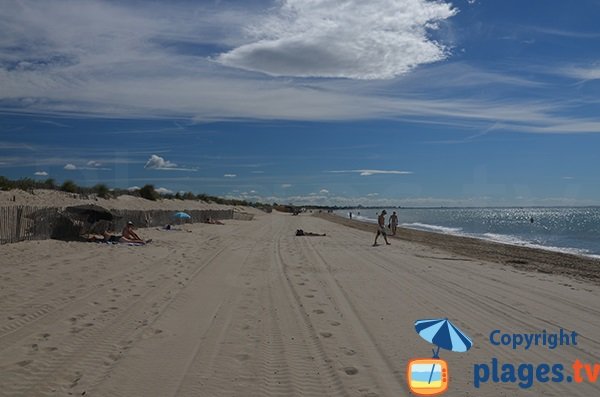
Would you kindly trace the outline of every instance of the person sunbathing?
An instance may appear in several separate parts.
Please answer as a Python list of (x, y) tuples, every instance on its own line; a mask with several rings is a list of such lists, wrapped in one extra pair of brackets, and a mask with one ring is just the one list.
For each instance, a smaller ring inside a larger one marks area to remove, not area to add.
[(296, 234), (296, 236), (326, 236), (326, 234), (325, 233), (321, 234), (309, 232), (306, 232), (301, 229), (297, 229)]
[(224, 225), (224, 223), (217, 220), (210, 218), (212, 217), (208, 217), (205, 219), (205, 223), (210, 224)]
[(148, 240), (144, 241), (141, 237), (136, 234), (134, 230), (134, 225), (132, 221), (128, 221), (126, 225), (123, 229), (121, 238), (120, 238), (119, 242), (125, 243), (146, 244), (153, 240)]
[(116, 243), (120, 241), (121, 235), (120, 235), (108, 230), (104, 230), (101, 235), (99, 234), (86, 234), (82, 235), (82, 238), (89, 242), (97, 242), (112, 243)]

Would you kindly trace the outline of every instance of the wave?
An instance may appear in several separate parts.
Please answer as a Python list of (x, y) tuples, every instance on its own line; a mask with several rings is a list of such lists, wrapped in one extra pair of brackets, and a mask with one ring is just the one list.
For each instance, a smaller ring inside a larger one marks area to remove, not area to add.
[[(485, 233), (482, 238), (487, 240), (504, 244), (522, 246), (550, 251), (585, 256), (598, 258), (600, 256), (591, 254), (589, 250), (574, 248), (544, 245), (525, 240), (515, 236), (490, 233)], [(477, 238), (479, 236), (472, 236)]]
[(493, 233), (486, 233), (482, 234), (468, 233), (464, 232), (462, 228), (454, 228), (416, 222), (412, 223), (405, 223), (400, 226), (414, 229), (461, 236), (465, 236), (510, 245), (521, 246), (555, 252), (598, 258), (600, 257), (600, 255), (591, 254), (589, 250), (583, 249), (545, 245), (528, 241), (513, 235), (508, 235)]
[(424, 224), (426, 223), (413, 222), (415, 223), (404, 223), (400, 225), (407, 228), (417, 229), (425, 231), (434, 231), (439, 233), (450, 234), (462, 234), (462, 228), (457, 228), (447, 227), (436, 225)]

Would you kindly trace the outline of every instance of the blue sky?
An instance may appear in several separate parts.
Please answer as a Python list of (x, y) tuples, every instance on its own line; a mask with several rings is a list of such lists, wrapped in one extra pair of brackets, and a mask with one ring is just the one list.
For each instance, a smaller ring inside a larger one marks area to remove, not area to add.
[(150, 2), (134, 1), (7, 1), (0, 11), (0, 176), (69, 179), (86, 186), (101, 182), (122, 189), (150, 183), (170, 191), (188, 191), (269, 202), (430, 206), (447, 205), (600, 205), (599, 146), (600, 30), (595, 19), (600, 10), (600, 0), (556, 1), (490, 1), (359, 0), (203, 1)]

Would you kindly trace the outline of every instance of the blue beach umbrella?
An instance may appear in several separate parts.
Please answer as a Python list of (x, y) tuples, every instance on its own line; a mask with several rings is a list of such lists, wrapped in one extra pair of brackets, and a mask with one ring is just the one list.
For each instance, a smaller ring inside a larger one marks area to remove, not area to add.
[[(427, 341), (437, 346), (437, 351), (433, 349), (433, 358), (439, 358), (439, 352), (440, 348), (456, 352), (465, 352), (471, 348), (472, 342), (470, 338), (455, 326), (447, 319), (431, 319), (417, 320), (415, 323), (415, 329), (420, 336)], [(435, 365), (433, 365), (428, 384), (430, 383), (434, 371)]]
[(173, 215), (173, 218), (178, 219), (180, 224), (181, 224), (181, 221), (184, 220), (191, 219), (191, 216), (188, 214), (184, 212), (178, 212)]
[(191, 219), (191, 216), (188, 214), (184, 212), (178, 212), (173, 215), (173, 218), (180, 219)]

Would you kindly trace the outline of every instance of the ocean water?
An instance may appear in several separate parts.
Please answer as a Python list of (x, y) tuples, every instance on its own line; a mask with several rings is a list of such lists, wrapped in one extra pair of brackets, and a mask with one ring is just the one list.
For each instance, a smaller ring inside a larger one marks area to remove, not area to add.
[[(400, 226), (427, 231), (472, 237), (509, 244), (525, 246), (600, 258), (600, 207), (552, 207), (550, 208), (411, 208), (387, 209), (386, 223), (393, 210), (397, 212)], [(377, 214), (383, 209), (355, 209), (335, 211), (337, 215), (348, 217), (349, 212), (353, 212), (353, 218), (369, 222), (376, 222)]]

